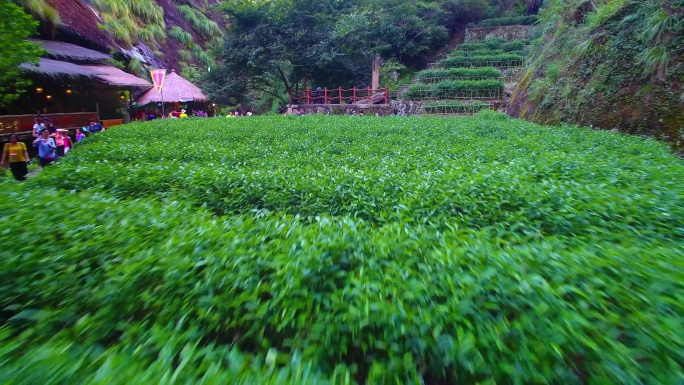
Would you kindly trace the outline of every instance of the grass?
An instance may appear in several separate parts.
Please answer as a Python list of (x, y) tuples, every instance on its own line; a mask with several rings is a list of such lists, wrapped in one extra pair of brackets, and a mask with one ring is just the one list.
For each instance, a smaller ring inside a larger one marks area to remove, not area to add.
[(166, 39), (164, 31), (166, 27), (164, 17), (164, 11), (156, 2), (149, 0), (123, 0), (119, 1), (93, 0), (92, 5), (102, 13), (102, 21), (98, 27), (110, 34), (118, 42), (123, 43), (127, 46), (131, 46), (141, 41), (153, 46), (157, 43), (165, 43)]
[(674, 383), (681, 377), (684, 298), (684, 186), (684, 164), (662, 144), (620, 134), (569, 127), (542, 127), (489, 111), (468, 119), (304, 116), (167, 120), (122, 126), (88, 138), (67, 158), (23, 184), (4, 183), (0, 195), (0, 323), (0, 382), (7, 383), (259, 383), (300, 384), (460, 382), (465, 383)]
[(186, 62), (192, 62), (193, 58), (193, 54), (190, 52), (186, 50), (180, 50), (179, 49), (178, 54), (181, 59), (182, 60)]
[(193, 28), (193, 29), (206, 38), (210, 38), (223, 35), (223, 32), (216, 23), (201, 12), (187, 5), (179, 5), (178, 9), (185, 19)]
[(44, 0), (17, 0), (16, 3), (25, 9), (30, 13), (40, 19), (47, 21), (53, 25), (57, 26), (61, 25), (61, 19), (59, 13), (55, 8), (51, 6)]
[(189, 48), (193, 47), (194, 43), (192, 36), (188, 32), (177, 26), (173, 26), (169, 31), (169, 36), (178, 42), (183, 46)]

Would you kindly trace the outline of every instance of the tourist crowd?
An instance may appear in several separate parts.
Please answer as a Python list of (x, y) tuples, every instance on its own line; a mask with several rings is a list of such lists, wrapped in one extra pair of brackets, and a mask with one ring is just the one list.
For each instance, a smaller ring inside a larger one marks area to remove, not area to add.
[[(64, 129), (58, 129), (49, 118), (42, 118), (38, 117), (35, 121), (32, 132), (33, 139), (32, 144), (36, 149), (38, 162), (42, 168), (52, 163), (61, 157), (65, 156), (70, 150), (74, 148), (74, 144), (68, 134), (68, 130)], [(8, 165), (15, 179), (19, 181), (24, 181), (28, 172), (28, 166), (30, 160), (25, 143), (19, 141), (17, 133), (10, 135), (10, 142), (5, 144), (3, 150), (0, 160), (0, 165), (4, 166)], [(104, 131), (104, 127), (92, 118), (89, 125), (82, 128), (76, 129), (75, 139), (78, 143), (85, 138), (86, 134), (91, 134)]]

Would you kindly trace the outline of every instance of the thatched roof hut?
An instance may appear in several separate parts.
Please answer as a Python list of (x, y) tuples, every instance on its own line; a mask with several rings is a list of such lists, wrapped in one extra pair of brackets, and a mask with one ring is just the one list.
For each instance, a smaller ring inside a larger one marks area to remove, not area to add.
[(143, 105), (151, 103), (168, 102), (203, 102), (209, 100), (198, 87), (180, 76), (173, 70), (164, 79), (161, 93), (157, 92), (155, 88), (150, 89), (138, 97), (136, 101), (138, 105)]
[(29, 40), (40, 44), (42, 48), (46, 51), (49, 58), (77, 63), (102, 63), (113, 58), (110, 55), (97, 51), (89, 49), (76, 45), (62, 42), (54, 41), (37, 40), (29, 39)]
[(107, 65), (83, 65), (80, 67), (85, 67), (97, 72), (98, 73), (94, 76), (97, 81), (113, 86), (116, 86), (120, 88), (137, 88), (146, 89), (152, 87), (152, 84), (146, 80), (125, 72), (118, 68)]
[(73, 63), (67, 62), (44, 58), (40, 58), (37, 65), (26, 63), (21, 64), (20, 67), (25, 70), (31, 72), (54, 79), (62, 77), (73, 78), (84, 77), (91, 78), (99, 73), (98, 72), (87, 67)]
[(23, 70), (53, 79), (66, 78), (70, 79), (85, 78), (106, 85), (124, 89), (132, 89), (136, 88), (147, 89), (153, 85), (144, 79), (136, 77), (110, 65), (103, 64), (112, 57), (104, 53), (67, 43), (53, 41), (33, 40), (40, 43), (49, 58), (41, 58), (37, 65), (25, 63), (20, 66)]

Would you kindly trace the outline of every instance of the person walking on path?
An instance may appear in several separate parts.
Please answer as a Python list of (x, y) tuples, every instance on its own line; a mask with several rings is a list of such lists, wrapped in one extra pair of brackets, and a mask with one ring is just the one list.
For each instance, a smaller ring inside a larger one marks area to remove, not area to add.
[(105, 129), (101, 124), (96, 122), (95, 119), (91, 119), (88, 127), (87, 127), (89, 132), (92, 133), (100, 132), (105, 130)]
[(73, 143), (71, 139), (68, 135), (68, 130), (63, 130), (61, 129), (58, 131), (61, 136), (63, 140), (64, 146), (64, 154), (66, 155), (73, 147)]
[(44, 130), (41, 134), (41, 136), (33, 141), (33, 146), (38, 148), (38, 157), (40, 166), (43, 167), (47, 166), (55, 160), (56, 146), (54, 140), (50, 136), (49, 130)]
[(5, 165), (9, 159), (9, 166), (14, 177), (18, 181), (24, 181), (28, 173), (27, 162), (29, 157), (26, 146), (23, 142), (19, 142), (17, 134), (12, 134), (10, 137), (10, 142), (5, 144), (0, 162), (0, 165)]
[(35, 120), (35, 124), (33, 125), (33, 129), (32, 134), (34, 138), (36, 138), (40, 137), (41, 132), (46, 128), (42, 118), (38, 116)]
[(65, 146), (64, 139), (61, 133), (62, 132), (57, 131), (51, 135), (56, 145), (56, 157), (59, 158), (63, 157), (65, 154)]
[(85, 134), (84, 134), (82, 129), (78, 128), (76, 130), (76, 141), (78, 142), (82, 141), (85, 137)]

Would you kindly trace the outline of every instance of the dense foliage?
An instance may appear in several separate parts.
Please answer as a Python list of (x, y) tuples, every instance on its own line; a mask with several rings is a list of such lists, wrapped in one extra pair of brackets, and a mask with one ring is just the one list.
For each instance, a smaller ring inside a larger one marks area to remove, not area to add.
[(399, 0), (307, 1), (278, 1), (262, 2), (223, 2), (222, 9), (230, 22), (222, 48), (217, 51), (217, 66), (206, 76), (205, 89), (215, 101), (226, 103), (249, 102), (250, 97), (271, 98), (283, 102), (288, 100), (288, 92), (303, 86), (332, 88), (370, 85), (371, 63), (376, 54), (382, 57), (384, 66), (399, 63), (404, 68), (423, 68), (432, 58), (437, 50), (445, 45), (451, 35), (465, 27), (466, 23), (488, 17), (498, 16), (513, 9), (524, 8), (525, 1), (454, 0), (442, 1), (431, 0), (408, 2)]
[(23, 184), (3, 183), (0, 198), (0, 363), (0, 383), (61, 383), (357, 383), (674, 383), (682, 378), (682, 317), (684, 310), (684, 186), (684, 164), (660, 144), (618, 134), (573, 128), (545, 128), (490, 112), (472, 119), (339, 117), (295, 117), (158, 121), (124, 126), (90, 137), (62, 162)]
[(0, 106), (7, 104), (18, 98), (20, 93), (30, 85), (29, 81), (20, 78), (20, 70), (19, 65), (23, 63), (37, 63), (42, 51), (39, 45), (25, 40), (36, 32), (38, 23), (10, 0), (0, 0), (0, 35), (3, 39), (0, 45)]
[(677, 0), (640, 1), (636, 0), (596, 0), (590, 3), (578, 3), (556, 0), (547, 0), (539, 23), (541, 34), (535, 45), (534, 55), (509, 105), (508, 113), (546, 124), (575, 123), (608, 129), (616, 129), (635, 134), (647, 135), (672, 142), (679, 150), (684, 149), (684, 101), (681, 90), (684, 69), (684, 2)]

